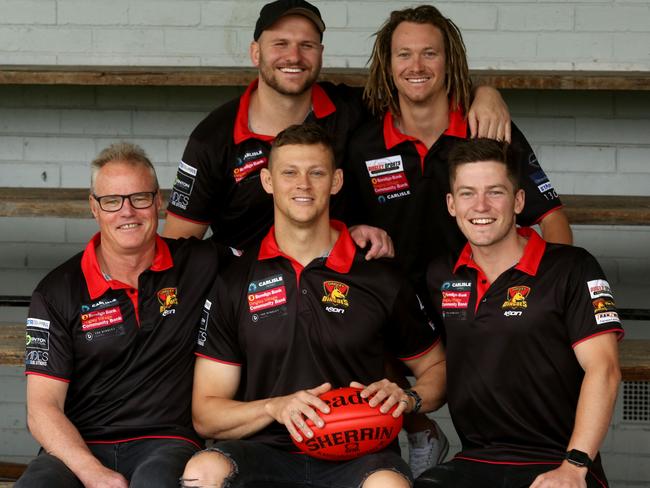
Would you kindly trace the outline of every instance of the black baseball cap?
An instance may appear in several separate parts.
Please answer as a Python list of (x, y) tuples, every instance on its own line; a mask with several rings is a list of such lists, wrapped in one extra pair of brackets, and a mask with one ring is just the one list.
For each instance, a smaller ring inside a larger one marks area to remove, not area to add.
[(263, 31), (272, 25), (282, 17), (291, 14), (304, 16), (313, 22), (321, 35), (322, 41), (322, 35), (326, 28), (321, 16), (319, 9), (305, 0), (277, 0), (267, 4), (261, 9), (259, 18), (256, 23), (254, 34), (254, 40), (257, 41)]

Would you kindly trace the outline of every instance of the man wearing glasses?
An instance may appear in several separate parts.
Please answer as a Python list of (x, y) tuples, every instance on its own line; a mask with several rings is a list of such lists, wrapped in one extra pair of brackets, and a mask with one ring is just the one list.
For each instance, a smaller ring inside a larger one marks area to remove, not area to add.
[(15, 486), (20, 487), (176, 487), (187, 459), (203, 444), (191, 425), (191, 397), (196, 331), (204, 297), (215, 278), (218, 263), (224, 257), (213, 242), (193, 239), (167, 240), (156, 235), (161, 201), (154, 169), (142, 148), (121, 142), (104, 149), (92, 164), (90, 207), (100, 229), (84, 250), (46, 276), (33, 293), (27, 324), (26, 359), (28, 425), (33, 435), (43, 448)]

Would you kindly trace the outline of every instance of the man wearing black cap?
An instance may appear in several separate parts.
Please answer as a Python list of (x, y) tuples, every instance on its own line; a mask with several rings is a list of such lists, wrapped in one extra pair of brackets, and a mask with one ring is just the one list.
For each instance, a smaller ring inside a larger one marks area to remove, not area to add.
[[(317, 7), (303, 0), (278, 0), (264, 6), (257, 21), (250, 49), (251, 60), (259, 71), (259, 77), (252, 82), (242, 96), (219, 107), (201, 122), (191, 134), (178, 169), (177, 176), (171, 193), (163, 236), (171, 237), (203, 236), (209, 226), (219, 243), (240, 249), (259, 242), (267, 233), (272, 221), (272, 201), (260, 184), (260, 170), (266, 166), (271, 142), (279, 132), (295, 123), (314, 122), (324, 128), (335, 141), (335, 157), (337, 164), (341, 163), (350, 132), (367, 116), (360, 99), (361, 92), (346, 86), (327, 83), (316, 83), (322, 63), (322, 37), (325, 25)], [(385, 231), (357, 225), (351, 232), (356, 243), (363, 247), (370, 241), (372, 245), (366, 256), (392, 255), (392, 244)], [(494, 90), (489, 89), (483, 98), (482, 112), (493, 114)], [(499, 114), (507, 111), (496, 93)]]

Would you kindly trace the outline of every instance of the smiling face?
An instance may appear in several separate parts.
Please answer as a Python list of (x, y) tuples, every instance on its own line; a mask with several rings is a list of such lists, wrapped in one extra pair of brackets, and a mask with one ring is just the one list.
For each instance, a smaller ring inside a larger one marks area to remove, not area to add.
[[(106, 212), (101, 209), (98, 202), (91, 196), (90, 203), (92, 212), (99, 226), (101, 234), (101, 246), (109, 250), (114, 254), (136, 254), (145, 252), (155, 245), (155, 238), (158, 221), (158, 213), (161, 203), (159, 192), (155, 197), (153, 206), (145, 209), (134, 209), (126, 198), (121, 209), (115, 212)], [(126, 195), (139, 192), (151, 192), (156, 190), (156, 184), (150, 169), (142, 165), (135, 165), (125, 161), (111, 161), (98, 170), (95, 177), (93, 190), (96, 196), (115, 195)]]
[(437, 96), (446, 95), (445, 80), (445, 48), (442, 33), (438, 28), (430, 24), (422, 24), (410, 22), (403, 22), (396, 27), (392, 35), (391, 48), (391, 74), (398, 93), (400, 104), (416, 104), (425, 103)]
[(459, 228), (473, 247), (485, 247), (494, 246), (508, 239), (516, 239), (515, 217), (522, 211), (524, 204), (524, 191), (520, 189), (515, 192), (513, 183), (508, 177), (505, 164), (493, 161), (482, 161), (462, 164), (456, 167), (452, 187), (452, 193), (447, 195), (447, 202), (449, 213), (456, 218)]
[(260, 82), (269, 86), (279, 93), (285, 95), (299, 95), (310, 89), (318, 77), (321, 68), (323, 47), (320, 41), (320, 34), (314, 24), (304, 16), (298, 15), (287, 15), (278, 20), (274, 25), (263, 31), (258, 41), (251, 44), (250, 53), (252, 61), (259, 70)]
[(337, 193), (341, 188), (343, 180), (341, 169), (334, 169), (333, 154), (330, 150), (321, 144), (290, 144), (273, 148), (269, 168), (262, 170), (261, 176), (264, 189), (273, 195), (275, 211), (275, 224), (288, 222), (295, 226), (302, 227), (310, 226), (323, 219), (329, 222), (329, 207), (330, 195)]

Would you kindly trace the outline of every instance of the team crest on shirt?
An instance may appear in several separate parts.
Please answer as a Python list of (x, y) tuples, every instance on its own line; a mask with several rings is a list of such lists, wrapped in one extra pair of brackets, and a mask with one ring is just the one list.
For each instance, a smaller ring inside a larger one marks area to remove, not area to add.
[(175, 308), (177, 304), (178, 306), (177, 288), (173, 287), (169, 287), (161, 289), (157, 292), (157, 296), (160, 306), (160, 314), (164, 317), (170, 315), (175, 314), (176, 310)]
[(323, 283), (324, 295), (320, 301), (326, 306), (325, 310), (329, 312), (343, 314), (349, 306), (348, 295), (350, 287), (347, 284), (337, 281), (330, 280)]
[(530, 287), (526, 286), (515, 286), (508, 289), (506, 301), (502, 304), (502, 309), (507, 309), (522, 310), (528, 307), (527, 299), (531, 291)]

